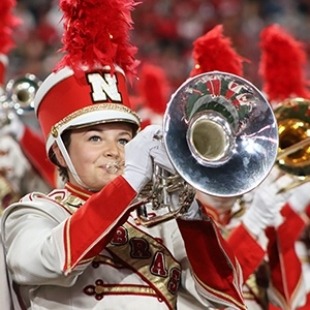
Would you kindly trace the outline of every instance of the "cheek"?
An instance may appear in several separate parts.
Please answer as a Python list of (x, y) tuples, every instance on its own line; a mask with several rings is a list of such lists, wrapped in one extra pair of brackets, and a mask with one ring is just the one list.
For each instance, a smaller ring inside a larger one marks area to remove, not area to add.
[(87, 152), (80, 152), (83, 154), (78, 155), (78, 164), (80, 167), (84, 167), (86, 169), (98, 166), (101, 162), (102, 164), (102, 152), (101, 152), (97, 150), (89, 150), (89, 148)]
[(119, 152), (119, 157), (120, 155), (121, 159), (124, 159), (125, 157), (125, 147), (122, 147)]
[(74, 163), (80, 166), (87, 166), (91, 164), (96, 162), (97, 155), (87, 152), (83, 151), (85, 152), (79, 152), (79, 154), (77, 153), (74, 154), (72, 159), (73, 163)]

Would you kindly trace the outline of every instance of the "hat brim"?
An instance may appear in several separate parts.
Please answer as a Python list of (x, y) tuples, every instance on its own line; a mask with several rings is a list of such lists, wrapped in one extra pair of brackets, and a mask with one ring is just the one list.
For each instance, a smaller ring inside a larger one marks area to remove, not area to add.
[[(125, 110), (119, 109), (106, 109), (106, 103), (104, 109), (98, 109), (94, 111), (85, 112), (71, 118), (69, 116), (64, 122), (58, 123), (55, 127), (57, 131), (57, 136), (62, 134), (65, 130), (73, 128), (79, 128), (86, 127), (97, 124), (112, 123), (118, 122), (132, 124), (137, 131), (140, 126), (140, 121), (138, 117), (135, 113), (129, 112)], [(48, 137), (46, 145), (46, 149), (48, 152), (55, 141), (55, 136), (52, 130)], [(111, 106), (119, 106), (121, 105), (115, 104), (111, 104)]]

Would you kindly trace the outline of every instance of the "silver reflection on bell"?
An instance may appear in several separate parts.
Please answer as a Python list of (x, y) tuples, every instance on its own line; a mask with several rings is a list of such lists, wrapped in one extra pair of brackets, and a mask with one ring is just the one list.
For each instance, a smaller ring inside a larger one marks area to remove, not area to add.
[(181, 178), (196, 189), (210, 195), (220, 197), (227, 197), (240, 196), (258, 186), (267, 176), (273, 167), (277, 157), (279, 139), (276, 119), (271, 106), (267, 100), (257, 88), (247, 80), (233, 74), (218, 71), (214, 71), (201, 74), (189, 79), (173, 94), (165, 112), (163, 123), (163, 136), (166, 149), (171, 162)]
[[(206, 194), (217, 197), (235, 197), (243, 195), (256, 187), (267, 177), (275, 163), (277, 156), (279, 141), (277, 122), (270, 104), (258, 89), (248, 81), (238, 76), (226, 72), (214, 71), (196, 76), (185, 81), (171, 97), (164, 115), (162, 137), (164, 145), (171, 163), (176, 171), (176, 176), (154, 168), (153, 180), (142, 194), (144, 198), (134, 204), (139, 207), (137, 211), (139, 222), (146, 226), (151, 226), (187, 213), (197, 190)], [(155, 211), (161, 210), (160, 214), (149, 218), (146, 205), (150, 201)]]

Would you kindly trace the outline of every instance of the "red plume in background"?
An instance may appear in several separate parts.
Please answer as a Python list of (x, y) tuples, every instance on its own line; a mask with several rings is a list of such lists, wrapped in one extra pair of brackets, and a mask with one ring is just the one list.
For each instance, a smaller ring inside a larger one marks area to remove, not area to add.
[(143, 63), (140, 71), (138, 85), (138, 91), (140, 95), (143, 99), (144, 105), (149, 108), (154, 112), (158, 114), (163, 115), (165, 111), (169, 95), (169, 85), (167, 77), (165, 71), (161, 68), (153, 64), (147, 63)]
[(307, 60), (307, 56), (302, 43), (298, 41), (282, 28), (278, 25), (274, 24), (265, 28), (261, 33), (260, 38), (260, 44), (262, 53), (259, 68), (259, 72), (263, 81), (263, 91), (267, 94), (269, 101), (277, 103), (291, 97), (309, 97), (309, 92), (306, 88), (307, 84), (303, 70), (304, 70)]
[(65, 30), (62, 40), (63, 46), (62, 51), (67, 53), (60, 62), (56, 69), (59, 69), (65, 66), (71, 67), (74, 71), (78, 72), (82, 66), (93, 68), (104, 65), (110, 66), (112, 72), (115, 65), (119, 66), (124, 70), (125, 74), (131, 76), (136, 74), (136, 67), (138, 63), (135, 59), (137, 48), (130, 44), (129, 39), (129, 32), (132, 28), (133, 24), (131, 16), (131, 12), (135, 5), (135, 0), (60, 0), (60, 7), (63, 12), (63, 17)]
[(20, 20), (15, 16), (13, 15), (13, 11), (16, 4), (15, 0), (1, 0), (0, 3), (0, 53), (5, 54), (5, 55), (14, 47), (15, 43), (13, 39), (13, 34), (14, 28), (18, 26), (20, 24)]
[(223, 36), (223, 25), (217, 25), (212, 29), (205, 34), (194, 41), (193, 45), (193, 49), (192, 56), (195, 62), (194, 67), (190, 73), (191, 77), (202, 73), (216, 70), (234, 74), (241, 76), (243, 75), (243, 62), (247, 60), (236, 53), (233, 47), (230, 38)]

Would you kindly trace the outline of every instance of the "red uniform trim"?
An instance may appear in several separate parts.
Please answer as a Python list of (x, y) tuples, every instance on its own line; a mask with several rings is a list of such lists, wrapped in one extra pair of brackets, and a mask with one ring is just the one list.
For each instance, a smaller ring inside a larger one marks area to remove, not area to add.
[(281, 213), (284, 219), (283, 223), (276, 229), (270, 228), (267, 230), (267, 234), (269, 241), (268, 248), (271, 270), (271, 279), (273, 286), (281, 296), (284, 304), (283, 307), (287, 307), (287, 309), (291, 309), (292, 298), (301, 281), (302, 271), (301, 263), (295, 250), (295, 245), (306, 225), (302, 217), (292, 209), (288, 203), (281, 209)]
[(85, 189), (83, 189), (69, 182), (68, 181), (65, 185), (65, 189), (66, 189), (70, 192), (75, 196), (80, 198), (81, 199), (85, 201), (86, 200), (91, 197), (94, 193), (95, 192), (91, 192)]
[(26, 126), (24, 134), (20, 140), (20, 144), (25, 155), (28, 159), (32, 165), (38, 172), (42, 177), (52, 188), (57, 187), (57, 169), (55, 165), (51, 162), (47, 156), (45, 148), (45, 143), (42, 137)]
[(195, 220), (187, 220), (179, 219), (177, 220), (185, 245), (187, 254), (196, 279), (205, 290), (210, 294), (218, 298), (235, 305), (239, 309), (245, 309), (244, 302), (241, 291), (241, 284), (233, 282), (238, 280), (236, 260), (232, 252), (213, 221)]
[(240, 225), (234, 229), (230, 234), (227, 240), (228, 243), (233, 250), (241, 266), (243, 273), (243, 279), (245, 283), (249, 276), (255, 271), (262, 261), (264, 257), (265, 252), (259, 244), (243, 225)]
[(292, 209), (289, 204), (287, 204), (282, 208), (281, 213), (284, 218), (284, 223), (279, 226), (278, 229), (278, 233), (281, 239), (281, 243), (282, 251), (286, 251), (286, 249), (289, 249), (294, 246), (295, 242), (300, 238), (301, 234), (304, 229), (306, 225), (306, 224), (301, 216)]
[(92, 195), (66, 222), (64, 232), (64, 240), (66, 257), (64, 269), (66, 273), (70, 272), (80, 261), (96, 256), (103, 249), (113, 236), (116, 228), (126, 220), (129, 212), (128, 206), (135, 197), (136, 193), (121, 175), (99, 192)]

